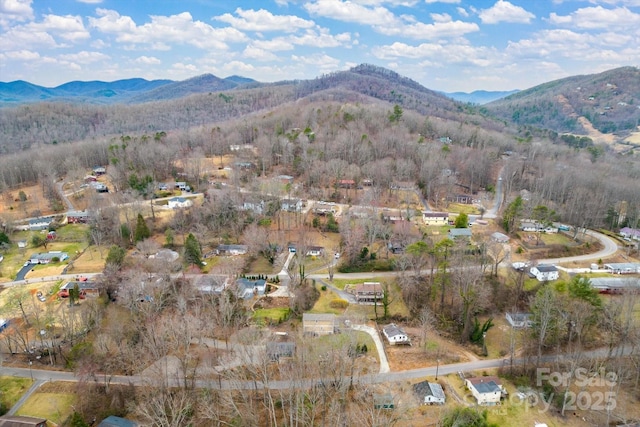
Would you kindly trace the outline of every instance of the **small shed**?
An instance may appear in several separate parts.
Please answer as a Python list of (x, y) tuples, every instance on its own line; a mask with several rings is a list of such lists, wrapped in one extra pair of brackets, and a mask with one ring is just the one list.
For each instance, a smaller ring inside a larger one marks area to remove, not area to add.
[(491, 240), (495, 242), (501, 243), (505, 243), (509, 242), (510, 238), (506, 235), (502, 233), (498, 232), (495, 232), (491, 234)]
[(399, 327), (394, 323), (388, 325), (383, 328), (383, 334), (391, 345), (406, 344), (410, 344), (410, 340), (407, 334)]
[(413, 385), (414, 392), (420, 400), (421, 404), (427, 404), (431, 405), (435, 404), (444, 405), (446, 399), (443, 388), (440, 384), (426, 381), (422, 381)]

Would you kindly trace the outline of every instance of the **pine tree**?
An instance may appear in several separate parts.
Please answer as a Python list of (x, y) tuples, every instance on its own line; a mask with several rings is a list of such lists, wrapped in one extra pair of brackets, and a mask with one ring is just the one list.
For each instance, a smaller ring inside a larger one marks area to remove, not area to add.
[(202, 257), (201, 251), (200, 244), (194, 235), (191, 232), (187, 237), (185, 242), (184, 253), (184, 259), (187, 264), (201, 266), (202, 264), (201, 255)]
[(151, 235), (150, 231), (142, 215), (143, 214), (138, 214), (134, 237), (135, 242), (138, 242), (150, 237)]

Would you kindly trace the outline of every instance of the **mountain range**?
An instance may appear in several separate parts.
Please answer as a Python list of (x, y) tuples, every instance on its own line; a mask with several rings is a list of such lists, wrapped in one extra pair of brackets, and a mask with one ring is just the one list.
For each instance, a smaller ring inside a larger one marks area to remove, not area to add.
[[(5, 104), (12, 105), (16, 104), (49, 101), (78, 102), (100, 104), (127, 103), (139, 103), (180, 98), (191, 94), (222, 91), (242, 87), (255, 87), (261, 85), (270, 85), (266, 83), (261, 83), (252, 79), (235, 75), (224, 78), (220, 78), (210, 74), (205, 74), (181, 81), (176, 81), (164, 79), (150, 81), (140, 78), (124, 79), (111, 82), (97, 81), (73, 81), (51, 88), (41, 86), (21, 80), (10, 82), (0, 82), (0, 105)], [(485, 104), (512, 94), (518, 91), (489, 91), (480, 90), (469, 93), (463, 92), (438, 92), (456, 101), (475, 104)]]
[(304, 99), (308, 102), (328, 100), (345, 103), (387, 102), (390, 111), (395, 104), (426, 116), (458, 122), (466, 122), (487, 130), (501, 132), (507, 126), (524, 138), (535, 136), (537, 131), (551, 132), (552, 139), (563, 133), (592, 137), (595, 131), (613, 136), (620, 141), (640, 124), (640, 71), (635, 67), (623, 67), (596, 74), (568, 77), (514, 93), (477, 91), (471, 94), (445, 94), (426, 88), (417, 82), (388, 69), (368, 64), (362, 64), (347, 70), (326, 74), (313, 79), (263, 83), (240, 76), (221, 78), (207, 74), (181, 81), (129, 79), (112, 82), (70, 82), (50, 89), (22, 81), (0, 83), (0, 132), (4, 139), (0, 154), (23, 149), (37, 143), (49, 144), (117, 134), (175, 129), (196, 124), (212, 123), (245, 116), (258, 111), (272, 110), (286, 104)]

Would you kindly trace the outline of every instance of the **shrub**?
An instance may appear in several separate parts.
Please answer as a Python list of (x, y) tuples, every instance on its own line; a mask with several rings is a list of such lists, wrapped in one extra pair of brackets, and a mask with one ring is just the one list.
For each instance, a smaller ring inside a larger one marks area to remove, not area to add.
[(331, 301), (330, 301), (329, 305), (331, 308), (338, 309), (346, 309), (349, 305), (348, 301), (347, 301), (343, 299), (335, 299)]

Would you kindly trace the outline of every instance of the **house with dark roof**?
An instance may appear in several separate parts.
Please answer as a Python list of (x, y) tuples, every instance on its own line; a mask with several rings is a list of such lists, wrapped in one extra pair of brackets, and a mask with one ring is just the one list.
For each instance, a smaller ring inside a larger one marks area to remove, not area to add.
[(444, 225), (448, 225), (448, 220), (449, 214), (445, 212), (431, 212), (423, 211), (422, 215), (423, 217), (423, 222), (427, 225), (435, 226)]
[(494, 376), (487, 376), (485, 377), (477, 377), (465, 379), (465, 384), (476, 400), (479, 405), (496, 405), (500, 403), (502, 397), (507, 394), (499, 378)]
[(379, 282), (365, 282), (360, 284), (356, 285), (355, 289), (355, 293), (356, 301), (360, 304), (367, 303), (372, 304), (377, 301), (381, 301), (383, 297), (383, 288)]
[(303, 204), (301, 199), (293, 198), (295, 199), (293, 199), (286, 198), (281, 201), (281, 209), (288, 212), (301, 212), (302, 210), (302, 204)]
[(536, 278), (540, 282), (557, 280), (559, 277), (559, 271), (554, 265), (548, 264), (540, 264), (530, 268), (530, 272), (531, 276)]
[(246, 299), (250, 299), (256, 296), (260, 296), (265, 294), (266, 288), (266, 281), (263, 279), (254, 280), (250, 280), (245, 278), (240, 278), (235, 281), (237, 295), (239, 298)]
[(406, 332), (396, 325), (392, 323), (388, 325), (383, 328), (383, 334), (391, 345), (406, 344), (410, 344), (410, 340)]
[(426, 381), (422, 381), (413, 385), (414, 392), (420, 400), (421, 404), (427, 404), (431, 405), (435, 404), (444, 405), (446, 399), (443, 388), (440, 384)]

